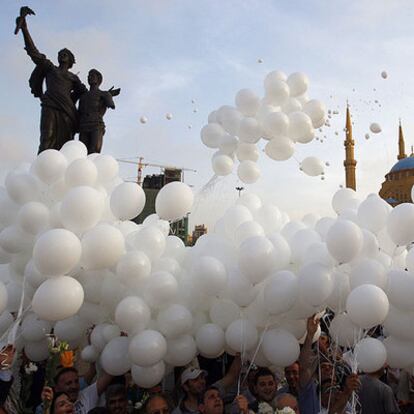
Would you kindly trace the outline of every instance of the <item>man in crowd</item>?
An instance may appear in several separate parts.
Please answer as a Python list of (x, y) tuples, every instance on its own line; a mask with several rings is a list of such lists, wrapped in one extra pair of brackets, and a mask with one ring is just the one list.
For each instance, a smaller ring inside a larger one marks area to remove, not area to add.
[(188, 367), (182, 372), (181, 377), (181, 387), (185, 394), (184, 398), (180, 401), (178, 406), (173, 410), (173, 414), (192, 414), (199, 413), (199, 405), (198, 403), (200, 398), (203, 394), (205, 390), (206, 386), (206, 371), (193, 367)]
[(384, 373), (384, 368), (382, 368), (375, 372), (361, 376), (361, 386), (359, 392), (359, 399), (361, 406), (361, 411), (365, 414), (395, 414), (400, 412), (398, 405), (395, 399), (394, 395), (390, 386), (380, 381), (380, 377), (382, 377)]
[[(224, 403), (220, 391), (217, 387), (212, 386), (206, 389), (199, 401), (199, 412), (202, 414), (224, 414)], [(243, 395), (238, 395), (235, 400), (238, 408), (238, 413), (243, 414), (249, 414), (249, 409), (247, 399)]]
[[(173, 414), (190, 414), (199, 413), (199, 405), (198, 403), (206, 388), (206, 378), (207, 372), (194, 367), (188, 367), (181, 373), (181, 387), (184, 393), (184, 398), (179, 403), (177, 407), (173, 410)], [(219, 389), (222, 396), (224, 396), (229, 389), (236, 383), (239, 376), (241, 365), (240, 355), (236, 355), (228, 371), (224, 377), (212, 385)]]
[(273, 407), (274, 399), (276, 395), (277, 389), (277, 382), (274, 373), (267, 368), (259, 368), (256, 373), (254, 379), (254, 393), (256, 400), (249, 404), (249, 409), (257, 413), (262, 403), (266, 403)]
[[(53, 391), (50, 387), (44, 387), (42, 394), (42, 401), (46, 400), (51, 401), (53, 398), (53, 392), (63, 392), (67, 394), (74, 405), (76, 414), (87, 414), (89, 411), (97, 406), (100, 395), (104, 393), (112, 380), (112, 376), (104, 372), (98, 377), (97, 381), (80, 391), (79, 375), (77, 369), (71, 367), (60, 369), (55, 378), (55, 387)], [(43, 407), (39, 405), (35, 412), (42, 413)]]
[(294, 363), (284, 368), (284, 372), (287, 385), (281, 388), (278, 392), (278, 394), (283, 394), (287, 393), (297, 397), (299, 390), (299, 373), (300, 371), (298, 362), (294, 362)]
[(110, 414), (127, 414), (128, 403), (126, 387), (121, 384), (113, 384), (106, 389), (105, 394), (106, 408), (109, 410)]
[(171, 412), (170, 407), (169, 400), (166, 396), (161, 393), (157, 394), (155, 394), (149, 397), (145, 404), (144, 408), (145, 414), (168, 414)]

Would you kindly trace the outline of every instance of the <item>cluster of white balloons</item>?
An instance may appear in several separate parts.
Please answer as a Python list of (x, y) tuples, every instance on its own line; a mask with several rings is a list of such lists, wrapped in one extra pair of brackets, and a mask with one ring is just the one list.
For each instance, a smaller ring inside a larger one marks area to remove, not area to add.
[[(150, 215), (141, 226), (129, 221), (143, 210), (145, 194), (135, 183), (125, 183), (119, 179), (117, 162), (109, 155), (87, 155), (83, 144), (71, 141), (59, 151), (49, 150), (40, 154), (31, 166), (19, 168), (8, 175), (0, 197), (0, 262), (0, 335), (4, 335), (15, 323), (15, 315), (22, 315), (16, 343), (34, 362), (48, 357), (46, 334), (51, 331), (74, 347), (81, 346), (84, 361), (98, 361), (107, 372), (118, 376), (130, 370), (136, 383), (144, 388), (157, 384), (171, 367), (187, 365), (198, 354), (215, 358), (225, 351), (241, 354), (261, 366), (287, 366), (299, 358), (299, 344), (306, 332), (306, 318), (329, 308), (336, 312), (329, 329), (332, 337), (339, 345), (352, 349), (361, 369), (371, 373), (386, 361), (390, 366), (409, 369), (414, 366), (413, 343), (414, 250), (406, 249), (414, 240), (414, 204), (403, 204), (392, 209), (375, 194), (360, 202), (352, 189), (340, 189), (331, 202), (336, 215), (328, 218), (309, 213), (300, 221), (292, 221), (274, 205), (251, 193), (243, 194), (218, 220), (213, 231), (199, 238), (193, 247), (186, 247), (178, 237), (169, 234), (169, 222), (183, 217), (192, 207), (192, 191), (183, 183), (170, 183), (161, 190), (156, 201), (157, 215)], [(367, 330), (382, 324), (387, 336), (383, 342), (366, 336)], [(88, 344), (86, 332), (94, 325)], [(20, 301), (25, 311), (19, 313)]]
[[(315, 99), (310, 100), (307, 94), (309, 82), (308, 77), (303, 73), (293, 73), (287, 77), (282, 71), (272, 71), (264, 78), (264, 97), (260, 98), (255, 92), (249, 89), (242, 89), (235, 95), (235, 106), (225, 105), (210, 113), (207, 124), (201, 129), (201, 139), (204, 145), (217, 151), (212, 155), (212, 167), (215, 174), (219, 176), (225, 176), (233, 172), (235, 159), (239, 161), (237, 172), (239, 179), (247, 185), (256, 182), (260, 176), (260, 171), (257, 162), (259, 155), (258, 143), (263, 139), (266, 143), (264, 150), (265, 154), (273, 160), (282, 161), (291, 158), (294, 153), (296, 144), (305, 144), (311, 142), (315, 136), (315, 129), (320, 128), (326, 123), (326, 109), (323, 103)], [(301, 163), (301, 170), (311, 176), (320, 175), (323, 171), (323, 164), (315, 157), (310, 157)]]

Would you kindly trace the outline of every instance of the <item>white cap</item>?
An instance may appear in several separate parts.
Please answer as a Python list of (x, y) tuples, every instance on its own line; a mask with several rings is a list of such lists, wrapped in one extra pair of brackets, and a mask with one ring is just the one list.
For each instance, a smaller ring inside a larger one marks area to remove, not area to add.
[(192, 380), (197, 378), (202, 374), (207, 375), (207, 371), (203, 370), (193, 367), (188, 367), (182, 372), (181, 377), (181, 385), (185, 384), (188, 380)]

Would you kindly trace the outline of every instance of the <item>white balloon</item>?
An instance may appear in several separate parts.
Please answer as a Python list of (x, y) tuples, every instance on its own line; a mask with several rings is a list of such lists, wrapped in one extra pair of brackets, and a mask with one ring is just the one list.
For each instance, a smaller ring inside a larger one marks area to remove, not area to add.
[(7, 307), (8, 295), (7, 290), (5, 286), (1, 281), (0, 284), (0, 314), (4, 313), (3, 312)]
[(275, 255), (274, 270), (280, 270), (285, 268), (289, 265), (291, 258), (291, 250), (289, 245), (285, 238), (278, 232), (274, 232), (270, 234), (269, 233), (268, 238), (274, 246)]
[(247, 221), (243, 223), (242, 223), (238, 226), (237, 227), (234, 233), (234, 237), (237, 244), (241, 245), (242, 242), (251, 237), (258, 236), (264, 236), (264, 231), (262, 226), (258, 223), (254, 221)]
[(381, 132), (382, 131), (381, 126), (377, 123), (372, 123), (371, 122), (370, 127), (371, 132), (376, 134)]
[(160, 332), (168, 339), (177, 337), (187, 333), (191, 331), (192, 325), (192, 315), (190, 311), (185, 307), (181, 305), (177, 304), (173, 304), (164, 309), (160, 311), (157, 317), (157, 325)]
[(123, 375), (130, 370), (131, 366), (131, 362), (129, 357), (128, 350), (130, 341), (128, 337), (122, 336), (124, 337), (117, 337), (110, 340), (108, 344), (104, 348), (100, 357), (100, 362), (104, 371), (110, 375), (116, 376)]
[(383, 343), (386, 349), (387, 353), (387, 364), (392, 368), (408, 368), (414, 364), (414, 358), (412, 350), (412, 342), (404, 341), (390, 336), (385, 339)]
[(240, 352), (252, 350), (257, 344), (258, 336), (257, 331), (254, 325), (250, 320), (246, 319), (237, 319), (230, 324), (227, 328), (225, 332), (225, 337), (227, 345), (235, 351)]
[(250, 161), (255, 162), (258, 160), (259, 156), (259, 152), (255, 144), (246, 143), (242, 142), (239, 142), (237, 147), (236, 154), (237, 158), (240, 162), (245, 161)]
[(330, 269), (327, 267), (319, 263), (310, 263), (302, 266), (298, 273), (300, 296), (302, 301), (312, 306), (319, 306), (325, 303), (333, 291), (333, 283)]
[(82, 321), (78, 315), (74, 316), (57, 322), (54, 327), (54, 333), (60, 340), (70, 342), (76, 341), (80, 339), (84, 335), (87, 325)]
[(34, 312), (42, 319), (50, 321), (56, 321), (68, 318), (77, 313), (83, 303), (84, 295), (83, 289), (80, 283), (76, 280), (68, 276), (57, 276), (42, 283), (35, 293), (32, 300), (32, 307)]
[(331, 226), (326, 236), (326, 241), (327, 247), (331, 255), (340, 263), (345, 263), (350, 261), (357, 256), (357, 254), (362, 250), (363, 238), (361, 230), (356, 224), (348, 220), (337, 220), (337, 222)]
[(239, 257), (238, 261), (240, 269), (248, 278), (253, 283), (262, 282), (272, 269), (275, 261), (275, 250), (273, 245), (270, 240), (262, 236), (257, 236), (246, 239), (241, 245), (239, 251)]
[(365, 373), (371, 373), (375, 372), (384, 367), (385, 363), (387, 359), (387, 352), (385, 347), (382, 342), (377, 339), (368, 337), (361, 340), (355, 346), (354, 352), (358, 365), (359, 370)]
[(332, 275), (333, 285), (334, 285), (333, 290), (327, 301), (328, 306), (337, 313), (345, 311), (346, 304), (346, 300), (350, 292), (350, 283), (348, 274), (340, 267), (333, 271)]
[(300, 349), (299, 344), (296, 338), (290, 333), (281, 329), (273, 329), (268, 331), (264, 334), (262, 346), (265, 357), (274, 365), (280, 367), (286, 367), (298, 360)]
[(88, 363), (92, 363), (96, 362), (99, 357), (99, 351), (93, 346), (91, 345), (87, 345), (81, 352), (81, 359), (86, 362)]
[(240, 141), (253, 144), (259, 141), (262, 134), (262, 130), (260, 125), (256, 119), (252, 117), (245, 117), (240, 122), (238, 133), (237, 132)]
[(23, 320), (21, 327), (21, 334), (24, 339), (28, 342), (35, 342), (40, 341), (46, 337), (50, 332), (52, 328), (52, 324), (48, 321), (42, 320), (32, 313), (29, 313)]
[(401, 246), (411, 243), (414, 239), (414, 228), (410, 224), (414, 219), (414, 205), (410, 203), (404, 203), (396, 206), (390, 213), (388, 217), (387, 225), (387, 229), (388, 233), (392, 240), (396, 245)]
[(389, 308), (389, 302), (387, 296), (382, 289), (373, 285), (366, 284), (357, 287), (351, 291), (347, 299), (346, 308), (348, 314), (353, 323), (364, 329), (368, 329), (380, 324), (383, 323), (387, 315)]
[(289, 95), (289, 87), (287, 83), (276, 76), (271, 72), (265, 77), (264, 85), (266, 93), (266, 97), (267, 101), (273, 105), (277, 105), (277, 106), (281, 105), (288, 99)]
[(243, 115), (248, 116), (255, 116), (256, 113), (260, 106), (260, 99), (252, 90), (248, 89), (240, 89), (236, 95), (235, 100), (236, 105), (239, 110)]
[(332, 206), (335, 211), (335, 212), (339, 214), (342, 210), (344, 210), (348, 208), (352, 208), (355, 206), (356, 198), (356, 193), (353, 189), (349, 188), (342, 188), (335, 193), (332, 199)]
[(25, 204), (20, 208), (17, 219), (20, 226), (22, 230), (30, 234), (36, 235), (41, 231), (47, 228), (49, 221), (49, 209), (42, 203), (33, 201)]
[(34, 246), (33, 253), (33, 262), (37, 269), (43, 274), (51, 276), (60, 275), (68, 273), (78, 264), (81, 256), (81, 243), (77, 236), (68, 230), (64, 229), (52, 229), (42, 234), (37, 240)]
[(291, 97), (283, 104), (281, 108), (284, 113), (288, 114), (292, 112), (301, 111), (302, 109), (302, 105), (298, 99)]
[(214, 358), (220, 355), (224, 351), (225, 341), (225, 335), (223, 329), (219, 326), (213, 323), (209, 323), (201, 326), (197, 331), (195, 338), (197, 347), (201, 354), (207, 357)]
[(204, 145), (210, 148), (218, 148), (223, 137), (226, 133), (220, 124), (213, 122), (204, 126), (201, 131), (201, 139)]
[(24, 347), (24, 352), (26, 356), (30, 361), (37, 362), (43, 361), (49, 358), (49, 341), (45, 338), (41, 340), (34, 342), (27, 342)]
[(214, 257), (208, 256), (200, 256), (193, 266), (192, 271), (194, 282), (202, 294), (213, 296), (216, 295), (225, 288), (227, 280), (227, 273), (223, 263)]
[(197, 351), (196, 344), (192, 336), (188, 335), (183, 335), (177, 338), (167, 340), (167, 353), (164, 359), (169, 365), (176, 366), (184, 366), (190, 363), (196, 355)]
[(237, 109), (230, 106), (224, 105), (218, 109), (217, 114), (217, 119), (224, 129), (224, 130), (233, 135), (237, 135), (239, 129), (240, 121), (242, 120), (243, 116)]
[(295, 303), (297, 299), (299, 291), (298, 281), (296, 275), (289, 271), (280, 271), (275, 273), (266, 279), (264, 290), (264, 303), (266, 308), (269, 313), (277, 315), (289, 311)]
[(358, 209), (358, 218), (360, 226), (365, 228), (375, 233), (384, 228), (387, 222), (387, 218), (389, 213), (389, 209), (387, 203), (376, 194), (372, 194), (366, 198), (360, 205)]
[(308, 229), (302, 229), (297, 231), (290, 241), (291, 254), (291, 258), (293, 262), (298, 263), (303, 262), (305, 258), (307, 252), (312, 245), (321, 241), (319, 234), (314, 230), (306, 228)]
[(256, 182), (260, 177), (261, 174), (259, 169), (256, 163), (252, 161), (246, 160), (240, 163), (237, 170), (239, 179), (247, 184), (251, 184)]
[(29, 251), (32, 247), (32, 238), (29, 234), (22, 231), (19, 227), (15, 225), (11, 225), (3, 229), (0, 233), (0, 246), (6, 253), (10, 254), (14, 254), (21, 253), (24, 251)]
[(144, 252), (148, 256), (150, 260), (154, 260), (158, 258), (163, 254), (166, 244), (166, 240), (163, 233), (158, 227), (151, 225), (131, 234), (133, 241), (133, 245), (136, 249)]
[(65, 157), (69, 164), (73, 161), (77, 159), (83, 158), (87, 158), (87, 149), (85, 145), (81, 141), (69, 140), (64, 144), (60, 150), (60, 151)]
[(302, 95), (307, 91), (308, 86), (309, 82), (308, 78), (305, 73), (297, 72), (296, 73), (292, 73), (287, 79), (287, 83), (289, 87), (290, 91), (290, 95), (294, 97)]
[(54, 149), (47, 149), (39, 154), (35, 160), (32, 165), (32, 173), (36, 175), (42, 182), (49, 185), (63, 178), (66, 168), (68, 163), (64, 155), (60, 152)]
[(388, 287), (387, 292), (388, 298), (391, 303), (398, 308), (402, 310), (410, 311), (414, 311), (414, 305), (412, 299), (414, 292), (414, 275), (413, 273), (400, 270), (391, 270), (388, 274)]
[(375, 285), (379, 287), (384, 290), (386, 288), (387, 280), (386, 269), (382, 264), (375, 260), (367, 258), (363, 258), (356, 262), (350, 274), (350, 283), (351, 289), (364, 284), (370, 284)]
[(232, 158), (227, 155), (223, 154), (221, 154), (212, 158), (212, 167), (215, 174), (219, 176), (225, 176), (231, 174), (231, 173), (233, 169), (234, 162), (233, 162)]
[(121, 301), (116, 308), (115, 315), (115, 321), (118, 326), (129, 333), (136, 333), (142, 331), (147, 327), (151, 317), (151, 313), (150, 309), (146, 303), (139, 297), (132, 296), (128, 296)]
[(67, 168), (65, 174), (65, 182), (68, 187), (85, 186), (93, 186), (97, 180), (98, 172), (96, 167), (94, 163), (89, 159), (78, 159), (71, 162)]
[(31, 175), (25, 172), (13, 171), (6, 176), (5, 185), (7, 193), (11, 200), (18, 204), (24, 204), (31, 201), (38, 201), (39, 197), (39, 188), (38, 181)]
[(164, 306), (174, 300), (177, 294), (178, 289), (178, 285), (177, 281), (171, 273), (163, 271), (159, 271), (152, 274), (145, 291), (145, 297), (147, 302), (153, 307), (159, 307)]
[(313, 157), (307, 157), (303, 159), (300, 165), (302, 171), (306, 174), (310, 176), (317, 176), (323, 174), (324, 170), (324, 166), (322, 162), (317, 158), (312, 156)]
[(212, 302), (209, 314), (211, 321), (225, 330), (229, 324), (240, 317), (240, 310), (238, 306), (233, 302), (229, 300), (225, 299), (218, 299)]
[(68, 191), (62, 202), (60, 212), (60, 217), (65, 227), (70, 230), (76, 232), (83, 232), (95, 226), (101, 218), (104, 206), (102, 195), (92, 187), (84, 186), (79, 187), (75, 187)]
[(353, 323), (347, 313), (340, 313), (335, 316), (331, 322), (329, 329), (330, 335), (334, 342), (341, 346), (350, 348), (354, 346), (355, 343), (358, 339), (358, 334), (361, 335), (361, 331), (359, 327)]
[(155, 364), (162, 360), (166, 354), (167, 350), (167, 343), (164, 337), (158, 331), (152, 330), (144, 330), (133, 337), (129, 345), (129, 354), (133, 363), (138, 365), (147, 367)]
[(282, 137), (287, 135), (289, 128), (290, 121), (288, 116), (283, 112), (271, 112), (264, 118), (263, 125), (264, 130), (271, 138), (277, 138)]
[(190, 187), (184, 183), (180, 182), (171, 182), (164, 186), (157, 195), (155, 205), (156, 212), (161, 219), (170, 220), (175, 220), (180, 219), (190, 212), (194, 199), (193, 193)]
[(303, 112), (299, 111), (295, 112), (291, 112), (288, 117), (289, 121), (288, 137), (295, 142), (306, 143), (310, 142), (314, 137), (314, 130), (311, 118)]
[(111, 210), (115, 217), (121, 220), (129, 220), (134, 218), (140, 214), (144, 208), (146, 201), (145, 193), (141, 187), (135, 183), (129, 182), (124, 182), (116, 187), (113, 191), (110, 198), (110, 204)]
[(236, 204), (238, 205), (240, 204), (245, 206), (253, 213), (257, 211), (262, 205), (262, 202), (259, 196), (255, 194), (247, 192), (245, 192), (237, 199)]
[(116, 274), (128, 287), (133, 288), (142, 289), (149, 278), (151, 271), (151, 263), (147, 255), (140, 251), (131, 251), (122, 256), (119, 260), (116, 266)]
[(256, 293), (253, 288), (253, 286), (248, 279), (237, 270), (233, 270), (229, 272), (228, 285), (230, 297), (238, 306), (246, 306), (250, 304), (254, 300)]
[(108, 224), (99, 224), (99, 225), (88, 231), (84, 235), (81, 242), (82, 248), (82, 261), (85, 268), (93, 270), (96, 269), (103, 269), (109, 267), (115, 266), (119, 259), (125, 253), (125, 241), (121, 232), (113, 226)]
[(104, 154), (100, 154), (93, 160), (98, 172), (98, 182), (107, 183), (116, 178), (118, 174), (119, 168), (118, 162), (110, 155)]
[(234, 136), (229, 134), (224, 134), (226, 135), (223, 135), (220, 141), (219, 148), (220, 152), (227, 155), (232, 156), (235, 152), (237, 149), (238, 141), (237, 137)]
[(318, 128), (319, 123), (321, 119), (324, 120), (325, 118), (326, 109), (324, 104), (320, 101), (316, 100), (310, 100), (304, 105), (303, 110), (311, 119), (313, 124), (314, 128)]
[(160, 383), (163, 379), (165, 375), (165, 364), (163, 361), (159, 361), (158, 363), (148, 367), (143, 367), (136, 365), (132, 365), (131, 373), (134, 381), (139, 387), (146, 389), (153, 387)]
[(274, 138), (267, 143), (265, 147), (265, 152), (267, 156), (274, 160), (281, 161), (287, 160), (287, 159), (291, 158), (294, 153), (294, 145), (292, 141), (288, 138), (284, 136), (277, 137), (279, 138)]

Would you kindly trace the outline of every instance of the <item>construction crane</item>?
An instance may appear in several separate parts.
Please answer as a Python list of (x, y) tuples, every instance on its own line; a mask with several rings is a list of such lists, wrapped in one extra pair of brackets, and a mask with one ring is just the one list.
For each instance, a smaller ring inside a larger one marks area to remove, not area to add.
[[(184, 171), (198, 172), (196, 170), (188, 168), (165, 165), (154, 163), (143, 162), (145, 157), (139, 156), (132, 159), (128, 159), (122, 158), (116, 160), (119, 162), (133, 164), (137, 165), (137, 181), (138, 185), (142, 186), (142, 175), (144, 167), (157, 167), (163, 170), (169, 169), (172, 170), (182, 170), (182, 179), (184, 182)], [(137, 159), (137, 161), (134, 160)]]

